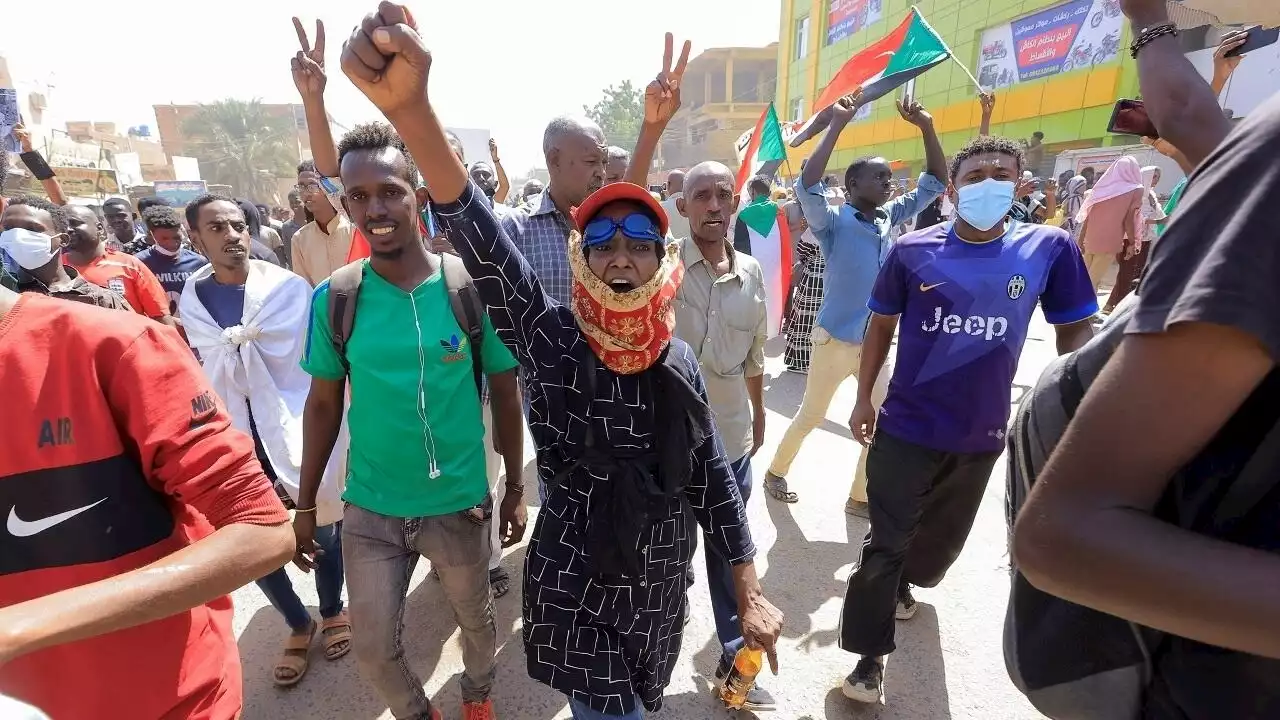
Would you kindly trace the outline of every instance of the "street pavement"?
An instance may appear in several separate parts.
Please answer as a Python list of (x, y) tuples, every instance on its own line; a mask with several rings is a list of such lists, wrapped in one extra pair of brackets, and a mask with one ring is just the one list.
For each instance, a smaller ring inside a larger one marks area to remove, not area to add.
[[(855, 394), (855, 381), (846, 381), (829, 409), (826, 421), (810, 435), (788, 478), (801, 500), (792, 506), (769, 500), (760, 483), (774, 451), (803, 397), (804, 377), (784, 372), (781, 338), (769, 343), (766, 375), (767, 439), (753, 462), (754, 488), (747, 510), (758, 551), (756, 564), (766, 596), (785, 614), (777, 677), (762, 672), (761, 680), (779, 701), (777, 709), (756, 716), (781, 720), (1021, 720), (1041, 717), (1011, 685), (1004, 666), (1000, 639), (1009, 586), (1005, 514), (1005, 461), (998, 462), (965, 550), (939, 587), (915, 591), (920, 606), (913, 620), (898, 623), (897, 650), (888, 660), (885, 705), (861, 707), (843, 697), (839, 686), (857, 660), (837, 647), (837, 630), (845, 581), (857, 557), (868, 523), (842, 511), (860, 449), (846, 427)], [(235, 592), (235, 627), (244, 666), (245, 719), (375, 720), (392, 718), (369, 684), (359, 677), (354, 656), (326, 663), (317, 643), (313, 648), (310, 672), (298, 686), (284, 691), (273, 686), (270, 675), (287, 633), (285, 624), (254, 584)], [(404, 641), (410, 665), (424, 681), (426, 691), (449, 720), (460, 716), (457, 674), (463, 670), (457, 628), (437, 582), (430, 578), (425, 560), (414, 573), (404, 616)], [(520, 635), (520, 587), (525, 545), (507, 550), (503, 563), (514, 580), (511, 593), (495, 602), (499, 642), (497, 678), (492, 695), (498, 716), (506, 720), (560, 720), (570, 717), (564, 697), (527, 677)], [(669, 719), (752, 718), (752, 713), (725, 711), (711, 696), (714, 665), (719, 654), (700, 548), (693, 564), (699, 580), (690, 590), (691, 620), (662, 710), (648, 717)], [(1011, 394), (1015, 404), (1056, 353), (1053, 332), (1037, 311)], [(301, 597), (318, 616), (314, 582), (291, 566), (289, 572)], [(525, 465), (529, 494), (536, 503), (532, 465)], [(536, 508), (530, 509), (529, 531), (533, 528)]]

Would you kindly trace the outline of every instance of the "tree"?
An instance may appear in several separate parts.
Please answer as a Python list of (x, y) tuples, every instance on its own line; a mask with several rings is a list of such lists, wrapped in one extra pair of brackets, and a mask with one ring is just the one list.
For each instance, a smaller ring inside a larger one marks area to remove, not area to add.
[(274, 199), (277, 187), (275, 177), (293, 177), (298, 157), (298, 130), (293, 117), (270, 114), (259, 100), (226, 99), (202, 106), (184, 124), (184, 132), (196, 141), (194, 155), (200, 162), (202, 175), (208, 183), (231, 185), (241, 196), (261, 201)]
[(644, 117), (643, 95), (641, 90), (634, 87), (630, 80), (625, 80), (618, 88), (612, 85), (603, 90), (603, 97), (592, 107), (583, 106), (587, 116), (601, 127), (609, 144), (618, 146), (629, 150), (635, 146)]

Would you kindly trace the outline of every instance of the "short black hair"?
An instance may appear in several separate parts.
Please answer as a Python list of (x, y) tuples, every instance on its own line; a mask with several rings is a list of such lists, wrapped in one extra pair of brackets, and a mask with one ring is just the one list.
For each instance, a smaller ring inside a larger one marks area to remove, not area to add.
[(1043, 140), (1045, 136), (1042, 131), (1035, 131), (1032, 135), (1033, 138)]
[(1089, 174), (1096, 175), (1097, 172), (1095, 168), (1091, 166), (1081, 169), (1080, 174), (1082, 176), (1087, 173)]
[(54, 230), (58, 233), (66, 232), (68, 228), (68, 217), (66, 209), (42, 197), (24, 194), (8, 199), (8, 206), (25, 206), (47, 212), (51, 216)]
[(185, 215), (187, 220), (187, 224), (194, 230), (198, 227), (198, 217), (200, 209), (205, 205), (219, 201), (229, 202), (238, 206), (235, 200), (225, 195), (211, 193), (207, 193), (198, 197), (187, 205), (185, 209)]
[(310, 172), (317, 173), (316, 167), (314, 162), (311, 158), (300, 162), (297, 166), (297, 173), (300, 174), (303, 172)]
[(123, 198), (113, 197), (105, 200), (102, 204), (103, 210), (110, 206), (120, 206), (132, 216), (135, 214), (132, 206), (128, 200)]
[(262, 224), (260, 215), (256, 205), (247, 199), (241, 198), (235, 198), (233, 201), (239, 206), (245, 218), (247, 227), (252, 240), (259, 241), (261, 236), (261, 228)]
[(167, 229), (176, 230), (182, 228), (182, 222), (176, 210), (168, 206), (153, 206), (146, 209), (143, 213), (143, 221), (149, 230), (160, 229)]
[(300, 201), (300, 193), (296, 190), (290, 190), (287, 196), (289, 203), (296, 199)]
[(393, 148), (399, 150), (405, 159), (407, 166), (407, 174), (403, 177), (414, 189), (419, 186), (419, 171), (404, 142), (389, 123), (378, 122), (357, 125), (343, 137), (338, 146), (338, 161), (340, 167), (344, 157), (352, 151), (367, 150), (381, 150), (385, 148)]
[[(844, 182), (846, 187), (853, 184), (853, 180), (856, 175), (871, 164), (873, 160), (878, 159), (874, 156), (865, 156), (857, 159), (847, 168), (844, 177)], [(831, 184), (828, 180), (827, 185)]]
[(771, 193), (772, 187), (770, 183), (766, 178), (759, 176), (754, 176), (748, 183), (748, 191), (753, 197), (759, 195), (767, 195)]
[(1008, 138), (996, 136), (981, 136), (973, 139), (953, 156), (949, 170), (950, 180), (955, 181), (961, 165), (965, 160), (980, 154), (1002, 154), (1015, 158), (1017, 169), (1020, 173), (1024, 165), (1024, 155), (1022, 149), (1018, 143)]
[(137, 201), (137, 207), (140, 214), (145, 215), (146, 211), (153, 207), (173, 207), (172, 203), (167, 198), (156, 196), (143, 197)]

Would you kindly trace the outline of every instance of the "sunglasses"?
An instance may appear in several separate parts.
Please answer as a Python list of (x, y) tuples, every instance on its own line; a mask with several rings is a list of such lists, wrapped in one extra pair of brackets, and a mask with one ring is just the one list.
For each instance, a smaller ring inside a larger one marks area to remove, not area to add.
[(598, 217), (588, 222), (583, 231), (584, 244), (589, 247), (610, 241), (619, 229), (628, 239), (652, 242), (660, 244), (665, 240), (656, 223), (648, 216), (642, 213), (632, 213), (618, 220), (606, 217)]

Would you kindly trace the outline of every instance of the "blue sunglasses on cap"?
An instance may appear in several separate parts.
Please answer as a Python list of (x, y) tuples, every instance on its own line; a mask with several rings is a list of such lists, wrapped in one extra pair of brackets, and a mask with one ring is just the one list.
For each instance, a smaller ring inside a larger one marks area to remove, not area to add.
[(626, 215), (620, 220), (604, 217), (597, 217), (588, 222), (583, 231), (584, 246), (590, 247), (604, 243), (612, 239), (616, 232), (620, 230), (626, 237), (633, 240), (652, 242), (662, 244), (665, 238), (659, 231), (657, 224), (647, 215), (639, 212)]

